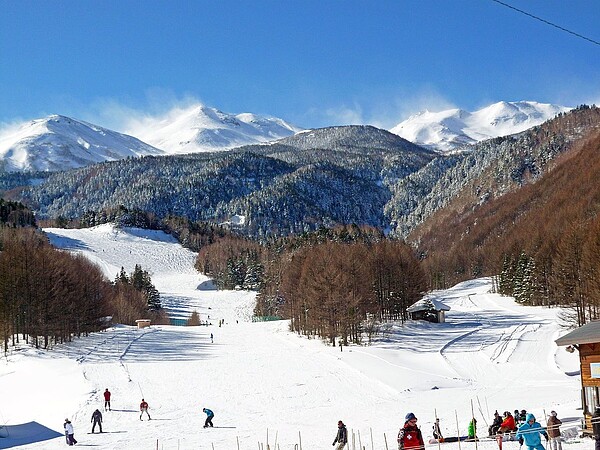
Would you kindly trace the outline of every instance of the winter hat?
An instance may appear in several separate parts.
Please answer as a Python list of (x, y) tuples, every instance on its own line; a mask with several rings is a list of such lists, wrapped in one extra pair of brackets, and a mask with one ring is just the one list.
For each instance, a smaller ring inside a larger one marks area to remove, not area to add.
[(532, 413), (528, 413), (526, 416), (526, 421), (529, 422), (530, 420), (534, 420), (535, 422), (535, 417)]
[(556, 411), (551, 411), (550, 414), (551, 416), (556, 417), (557, 415)]
[(405, 421), (408, 422), (408, 421), (417, 419), (415, 415), (411, 412), (405, 416)]
[(343, 421), (339, 420), (341, 421), (338, 421), (338, 426), (343, 426), (343, 424), (344, 426)]

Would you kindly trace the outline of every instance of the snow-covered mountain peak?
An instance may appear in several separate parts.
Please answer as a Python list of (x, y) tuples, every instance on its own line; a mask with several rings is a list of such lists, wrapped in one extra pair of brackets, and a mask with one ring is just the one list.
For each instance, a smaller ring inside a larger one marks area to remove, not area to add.
[(473, 112), (469, 112), (461, 109), (452, 109), (436, 112), (424, 111), (411, 117), (395, 126), (390, 131), (414, 143), (446, 152), (454, 150), (461, 146), (490, 138), (518, 133), (549, 120), (561, 112), (565, 112), (571, 109), (566, 107), (529, 101), (510, 102), (502, 101)]
[(127, 131), (146, 142), (171, 154), (191, 153), (206, 151), (226, 150), (239, 146), (267, 142), (289, 136), (302, 130), (278, 118), (261, 116), (253, 113), (230, 114), (201, 104), (196, 104), (186, 108), (178, 108), (173, 110), (161, 117), (148, 118)]
[(130, 136), (61, 115), (52, 115), (45, 118), (29, 121), (18, 126), (0, 133), (0, 156), (2, 169), (9, 171), (33, 170), (38, 171), (51, 171), (78, 168), (89, 164), (126, 158), (162, 154), (161, 151)]

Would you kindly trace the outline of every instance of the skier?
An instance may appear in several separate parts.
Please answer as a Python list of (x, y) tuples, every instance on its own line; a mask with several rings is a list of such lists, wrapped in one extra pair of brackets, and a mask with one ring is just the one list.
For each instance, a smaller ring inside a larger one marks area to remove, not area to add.
[(97, 424), (99, 427), (100, 433), (102, 433), (102, 415), (98, 408), (93, 413), (91, 418), (91, 422), (93, 422), (92, 431), (90, 432), (94, 433), (94, 431)]
[(547, 431), (550, 438), (550, 448), (553, 450), (562, 450), (562, 446), (561, 441), (562, 441), (560, 429), (559, 428), (562, 423), (561, 419), (558, 419), (556, 411), (551, 411), (550, 416), (547, 422)]
[(406, 415), (404, 426), (399, 431), (397, 439), (398, 445), (398, 450), (408, 450), (413, 449), (415, 450), (424, 449), (424, 443), (420, 429), (416, 426), (417, 418), (412, 412)]
[(596, 406), (595, 412), (592, 416), (591, 421), (593, 433), (595, 441), (595, 450), (600, 450), (600, 406)]
[(346, 427), (342, 421), (340, 421), (342, 420), (338, 421), (338, 429), (336, 437), (334, 440), (332, 445), (338, 444), (338, 445), (335, 450), (342, 450), (345, 446), (347, 442), (347, 431)]
[(434, 439), (438, 440), (438, 442), (443, 442), (443, 437), (440, 429), (439, 418), (436, 418), (433, 427), (433, 435)]
[(211, 344), (212, 343), (214, 342), (213, 338), (213, 334), (211, 332), (210, 336), (211, 340)]
[(148, 404), (143, 398), (140, 404), (140, 412), (141, 410), (140, 416), (140, 420), (142, 420), (142, 416), (144, 412), (147, 414), (148, 418), (148, 420), (151, 420), (151, 418), (148, 412), (149, 405)]
[(74, 430), (72, 425), (68, 418), (65, 421), (64, 426), (67, 445), (71, 446), (78, 443), (77, 442), (74, 437)]
[(209, 409), (207, 408), (203, 408), (203, 411), (207, 416), (204, 426), (204, 428), (211, 427), (213, 427), (212, 418), (214, 417), (214, 413)]
[(106, 388), (103, 395), (104, 395), (105, 402), (104, 406), (106, 411), (108, 407), (109, 412), (111, 409), (111, 405), (110, 401), (111, 397), (111, 392)]
[(529, 450), (545, 450), (545, 448), (541, 442), (540, 435), (544, 435), (547, 442), (550, 438), (546, 432), (536, 420), (533, 414), (529, 413), (526, 417), (526, 422), (520, 426), (515, 437), (521, 445), (525, 442)]

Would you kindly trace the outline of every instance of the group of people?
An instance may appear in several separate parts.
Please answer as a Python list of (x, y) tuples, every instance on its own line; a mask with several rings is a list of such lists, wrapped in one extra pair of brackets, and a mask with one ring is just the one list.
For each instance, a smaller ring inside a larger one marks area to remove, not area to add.
[[(533, 414), (526, 413), (523, 421), (519, 420), (519, 427), (515, 423), (514, 418), (510, 412), (505, 412), (505, 420), (499, 420), (499, 414), (495, 412), (495, 420), (490, 429), (490, 434), (502, 433), (504, 431), (516, 431), (515, 437), (521, 445), (525, 444), (529, 450), (546, 450), (540, 441), (542, 436), (549, 442), (552, 450), (562, 450), (559, 426), (563, 423), (558, 419), (556, 411), (551, 411), (546, 429), (542, 427)], [(417, 417), (412, 413), (407, 413), (404, 425), (399, 431), (397, 439), (399, 450), (422, 450), (424, 446), (423, 438), (420, 430), (417, 426)], [(432, 429), (434, 438), (442, 441), (443, 437), (440, 428), (439, 421), (437, 417)], [(469, 425), (469, 437), (476, 437), (476, 420), (473, 418)], [(595, 450), (600, 450), (600, 407), (597, 420), (598, 434)]]
[[(67, 444), (71, 446), (78, 443), (74, 436), (74, 429), (71, 422), (67, 417), (64, 424), (65, 435)], [(102, 432), (102, 424), (103, 418), (100, 410), (96, 409), (92, 414), (91, 420), (92, 426), (91, 434), (93, 434), (97, 425), (101, 434)], [(143, 421), (143, 414), (146, 413), (148, 420), (152, 420), (148, 412), (149, 406), (143, 397), (140, 404), (140, 421)], [(214, 426), (212, 422), (214, 415), (213, 411), (207, 408), (203, 408), (203, 412), (207, 415), (204, 426), (205, 428)], [(111, 394), (108, 388), (106, 388), (103, 394), (105, 402), (104, 407), (105, 411), (111, 411)]]

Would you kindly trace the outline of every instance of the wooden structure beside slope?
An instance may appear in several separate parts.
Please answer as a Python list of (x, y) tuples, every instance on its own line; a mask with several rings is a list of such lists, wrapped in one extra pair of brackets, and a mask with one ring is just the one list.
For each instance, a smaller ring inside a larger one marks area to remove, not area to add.
[(580, 359), (580, 369), (582, 388), (582, 405), (584, 417), (584, 434), (592, 434), (591, 417), (596, 407), (600, 406), (600, 320), (596, 320), (588, 323), (576, 329), (561, 337), (555, 341), (558, 346), (566, 346), (568, 351), (578, 350)]

